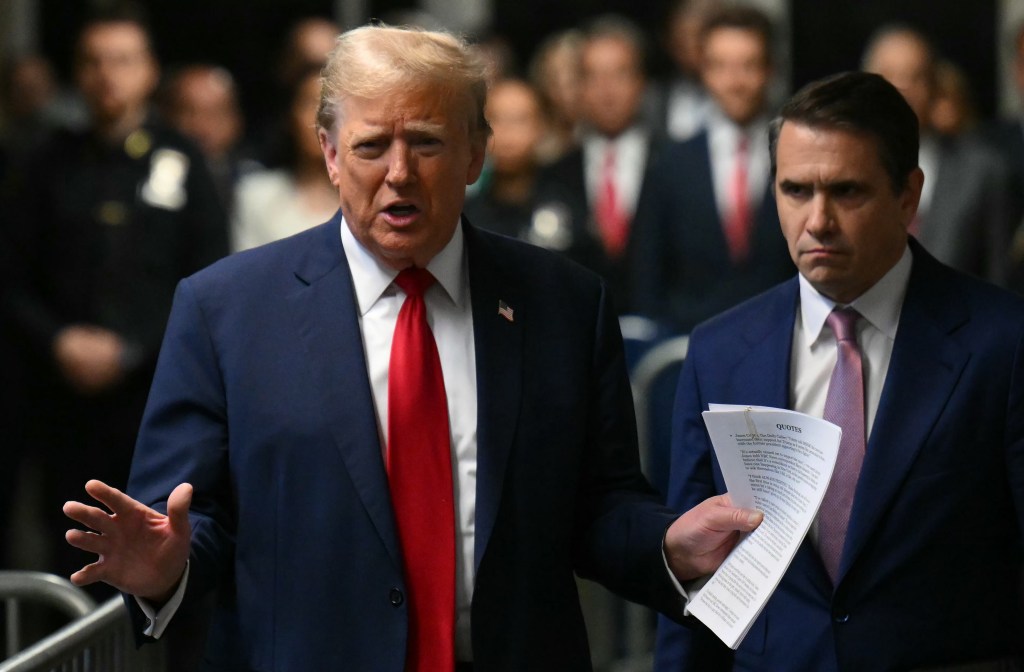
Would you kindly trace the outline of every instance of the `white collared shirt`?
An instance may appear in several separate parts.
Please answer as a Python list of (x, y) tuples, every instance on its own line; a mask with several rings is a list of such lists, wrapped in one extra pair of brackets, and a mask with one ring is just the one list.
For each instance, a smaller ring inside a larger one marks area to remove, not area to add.
[(736, 167), (736, 154), (741, 134), (748, 138), (747, 163), (747, 194), (750, 213), (755, 213), (763, 200), (770, 181), (770, 156), (768, 144), (768, 119), (760, 116), (745, 127), (741, 127), (729, 119), (716, 106), (712, 106), (705, 121), (708, 134), (708, 145), (715, 199), (721, 222), (731, 221), (735, 204), (732, 188)]
[[(865, 441), (869, 440), (887, 374), (912, 265), (912, 253), (906, 247), (900, 260), (873, 286), (850, 304), (862, 317), (857, 324), (857, 340), (861, 350), (865, 389)], [(814, 289), (804, 277), (799, 275), (800, 303), (794, 323), (790, 379), (790, 408), (815, 417), (823, 417), (830, 379), (837, 359), (836, 339), (825, 320), (837, 304)], [(810, 530), (811, 539), (817, 541), (817, 519)]]
[(631, 219), (635, 212), (646, 168), (649, 148), (648, 134), (640, 126), (632, 126), (615, 138), (608, 138), (595, 133), (589, 134), (583, 139), (582, 146), (584, 172), (588, 203), (592, 211), (598, 200), (602, 181), (607, 150), (613, 146), (615, 151), (615, 185), (619, 209)]
[[(456, 659), (471, 662), (470, 608), (473, 591), (477, 446), (477, 394), (474, 337), (467, 258), (462, 227), (457, 225), (453, 237), (446, 247), (428, 263), (427, 268), (437, 281), (424, 295), (428, 321), (437, 344), (448, 401), (456, 511)], [(388, 371), (393, 333), (405, 294), (392, 282), (399, 272), (382, 264), (356, 241), (344, 219), (341, 226), (341, 238), (352, 276), (359, 312), (359, 322), (382, 447), (386, 452), (387, 430)]]

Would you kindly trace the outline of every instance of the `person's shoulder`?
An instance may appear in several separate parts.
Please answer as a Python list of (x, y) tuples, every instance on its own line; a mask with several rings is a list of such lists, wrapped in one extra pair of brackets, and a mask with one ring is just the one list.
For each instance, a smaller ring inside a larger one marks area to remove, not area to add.
[[(258, 295), (275, 283), (293, 281), (297, 269), (307, 266), (311, 257), (340, 260), (343, 256), (337, 218), (285, 238), (263, 245), (231, 254), (190, 276), (186, 281), (201, 291), (219, 291)], [(333, 239), (337, 246), (332, 250), (331, 243)]]
[(254, 208), (258, 211), (279, 199), (291, 197), (294, 191), (293, 182), (287, 171), (280, 169), (263, 169), (247, 173), (241, 176), (235, 188), (235, 196), (239, 208), (248, 212)]
[(915, 241), (912, 245), (914, 264), (906, 301), (918, 302), (930, 312), (936, 315), (959, 315), (970, 316), (974, 322), (985, 330), (997, 332), (996, 325), (1008, 326), (1013, 325), (1024, 334), (1024, 297), (994, 284), (950, 267), (935, 259)]
[(992, 179), (993, 175), (998, 178), (1002, 178), (1005, 171), (1004, 159), (1000, 154), (991, 144), (984, 141), (980, 135), (969, 134), (954, 138), (947, 138), (942, 142), (943, 154), (943, 165), (955, 170), (959, 175), (972, 176), (980, 180)]
[(493, 266), (494, 270), (524, 286), (550, 294), (563, 293), (574, 287), (595, 289), (600, 288), (603, 282), (599, 275), (570, 259), (563, 253), (548, 249), (514, 238), (471, 226), (467, 228), (467, 236), (470, 243), (470, 255), (476, 254), (482, 257), (480, 261)]
[(737, 338), (758, 340), (764, 334), (776, 328), (782, 320), (791, 324), (794, 318), (799, 292), (798, 279), (794, 276), (706, 320), (695, 327), (691, 335), (691, 341), (702, 341), (723, 344)]

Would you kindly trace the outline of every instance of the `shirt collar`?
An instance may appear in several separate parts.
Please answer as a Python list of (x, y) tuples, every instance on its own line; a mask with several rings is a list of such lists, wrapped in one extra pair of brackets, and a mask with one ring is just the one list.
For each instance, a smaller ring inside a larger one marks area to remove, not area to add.
[[(382, 263), (356, 240), (343, 217), (341, 223), (341, 239), (350, 270), (361, 317), (366, 314), (391, 286), (398, 272)], [(464, 235), (461, 225), (456, 225), (453, 236), (446, 246), (428, 263), (427, 268), (456, 306), (462, 307), (467, 295), (468, 272), (464, 251)]]
[[(849, 304), (868, 322), (891, 340), (895, 338), (902, 306), (909, 280), (912, 264), (912, 254), (907, 246), (899, 260), (878, 282)], [(814, 344), (820, 336), (827, 317), (837, 304), (832, 300), (818, 292), (802, 275), (798, 275), (800, 290), (800, 306), (802, 325), (807, 343)]]
[(712, 142), (721, 143), (730, 148), (734, 147), (738, 141), (740, 133), (745, 133), (748, 139), (758, 142), (762, 139), (766, 139), (769, 121), (768, 117), (764, 114), (760, 114), (745, 126), (740, 126), (727, 117), (717, 105), (711, 105), (707, 116), (706, 127)]
[(643, 143), (646, 137), (646, 132), (642, 126), (634, 124), (614, 138), (608, 137), (596, 132), (589, 132), (584, 136), (583, 144), (599, 155), (603, 154), (609, 146), (615, 146), (618, 151), (628, 147), (636, 146)]

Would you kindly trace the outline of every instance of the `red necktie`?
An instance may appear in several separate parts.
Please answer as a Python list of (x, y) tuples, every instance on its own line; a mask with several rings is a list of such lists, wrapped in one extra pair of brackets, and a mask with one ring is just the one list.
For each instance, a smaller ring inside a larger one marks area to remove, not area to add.
[(455, 587), (455, 529), (448, 412), (442, 371), (436, 345), (428, 323), (423, 295), (436, 279), (425, 269), (409, 268), (400, 273), (394, 281), (407, 295), (398, 315), (390, 356), (388, 387), (388, 468), (391, 496), (399, 533), (407, 585), (409, 613), (406, 671), (411, 672), (450, 672), (454, 668)]
[(854, 496), (865, 452), (865, 432), (864, 387), (861, 352), (857, 343), (855, 326), (860, 314), (851, 308), (837, 309), (828, 316), (827, 321), (837, 340), (837, 361), (831, 377), (824, 410), (824, 419), (841, 427), (842, 434), (839, 452), (834, 470), (819, 511), (819, 550), (831, 579), (836, 582)]
[(595, 209), (595, 214), (599, 230), (607, 253), (614, 258), (620, 257), (625, 248), (629, 230), (629, 220), (627, 216), (622, 210), (617, 191), (616, 176), (616, 153), (615, 146), (609, 142), (605, 154), (598, 196)]
[(746, 135), (740, 135), (735, 155), (735, 163), (733, 175), (730, 187), (733, 205), (732, 215), (726, 226), (725, 231), (731, 258), (734, 264), (743, 263), (749, 256), (749, 234), (751, 223), (750, 207), (748, 191), (748, 140)]

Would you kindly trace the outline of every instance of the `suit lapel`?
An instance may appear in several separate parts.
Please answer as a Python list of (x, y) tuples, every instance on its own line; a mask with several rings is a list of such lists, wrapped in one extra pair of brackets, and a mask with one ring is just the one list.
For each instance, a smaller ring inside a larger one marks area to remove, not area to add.
[(323, 236), (319, 245), (297, 264), (295, 272), (298, 288), (290, 297), (297, 327), (308, 357), (311, 385), (351, 479), (374, 526), (397, 567), (401, 567), (388, 486), (358, 321), (358, 307), (347, 262), (344, 255), (339, 233), (340, 215), (323, 226)]
[(912, 240), (914, 264), (903, 307), (887, 375), (855, 495), (840, 572), (840, 581), (866, 544), (872, 531), (882, 518), (918, 454), (924, 445), (963, 371), (969, 356), (949, 335), (969, 319), (968, 309), (954, 292), (946, 291), (939, 264)]
[[(477, 468), (475, 538), (475, 568), (479, 564), (496, 522), (501, 500), (506, 469), (519, 415), (522, 383), (522, 355), (523, 325), (530, 317), (527, 304), (519, 292), (519, 288), (502, 269), (501, 262), (485, 238), (470, 226), (464, 225), (468, 253), (476, 362), (478, 409), (477, 434)], [(498, 313), (500, 301), (513, 310), (511, 320)]]
[[(789, 389), (793, 328), (798, 297), (798, 281), (794, 278), (771, 295), (770, 301), (762, 304), (760, 312), (751, 316), (747, 327), (743, 332), (739, 358), (733, 366), (728, 367), (730, 378), (729, 388), (736, 399), (741, 399), (743, 404), (786, 408), (790, 405)], [(786, 315), (783, 320), (778, 315)]]

